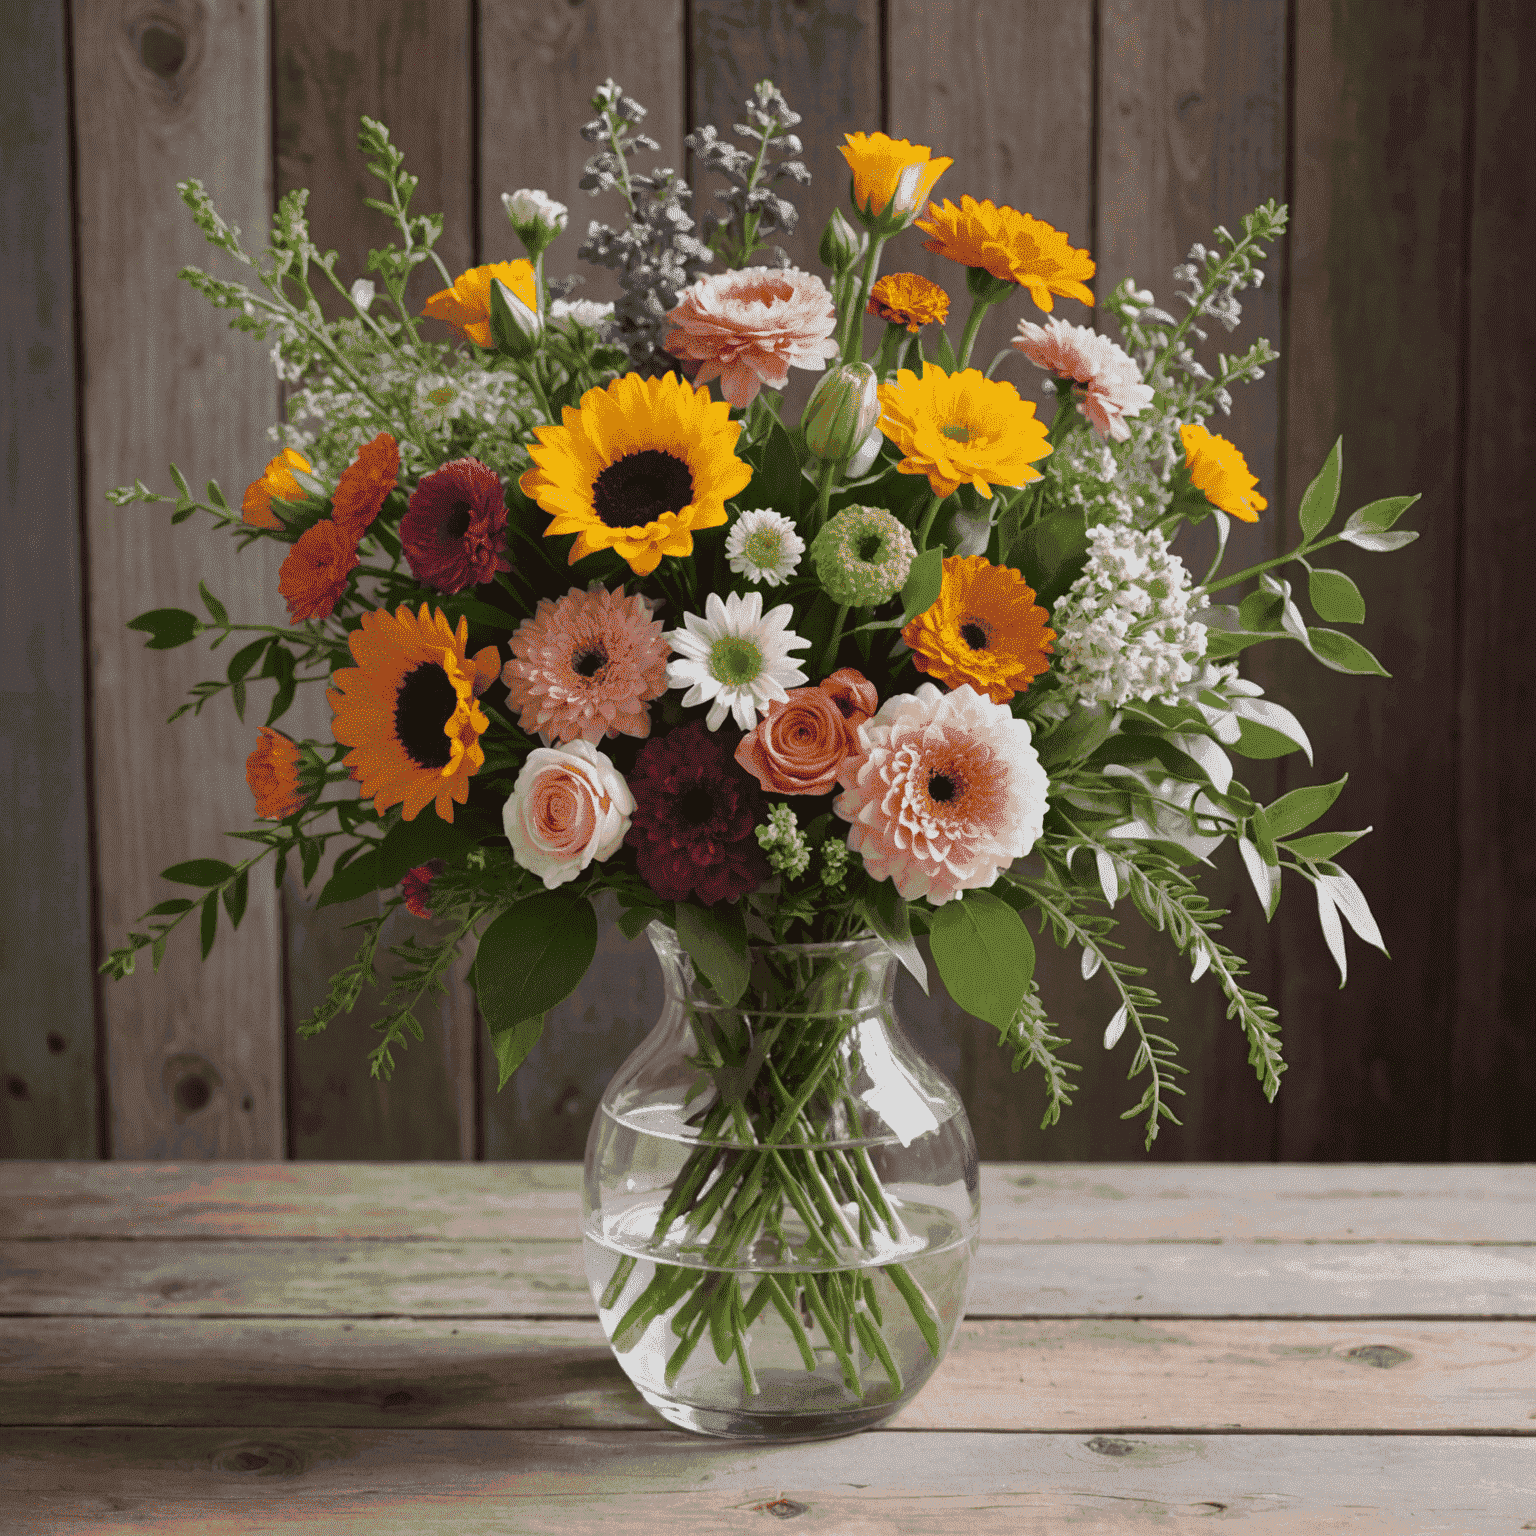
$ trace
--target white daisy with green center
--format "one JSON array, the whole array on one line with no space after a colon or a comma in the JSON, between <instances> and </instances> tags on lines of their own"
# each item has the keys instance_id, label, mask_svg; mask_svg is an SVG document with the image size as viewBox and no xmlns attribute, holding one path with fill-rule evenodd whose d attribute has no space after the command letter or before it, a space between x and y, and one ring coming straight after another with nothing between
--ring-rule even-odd
<instances>
[{"instance_id":1,"label":"white daisy with green center","mask_svg":"<svg viewBox=\"0 0 1536 1536\"><path fill-rule=\"evenodd\" d=\"M465 402L463 391L454 380L443 374L424 374L415 383L415 410L418 418L429 431L445 431L464 408Z\"/></svg>"},{"instance_id":2,"label":"white daisy with green center","mask_svg":"<svg viewBox=\"0 0 1536 1536\"><path fill-rule=\"evenodd\" d=\"M743 512L726 536L725 549L731 571L752 581L775 586L793 575L806 548L793 523L784 515L773 510L761 509Z\"/></svg>"},{"instance_id":3,"label":"white daisy with green center","mask_svg":"<svg viewBox=\"0 0 1536 1536\"><path fill-rule=\"evenodd\" d=\"M712 732L731 714L742 731L750 731L771 703L788 701L788 688L805 685L807 677L790 653L811 643L786 628L794 613L791 604L783 604L763 614L761 593L753 592L744 597L733 592L723 602L717 593L708 594L705 617L685 612L683 629L670 631L664 636L677 656L668 665L668 687L688 689L681 702L685 706L712 704L705 723Z\"/></svg>"}]
</instances>

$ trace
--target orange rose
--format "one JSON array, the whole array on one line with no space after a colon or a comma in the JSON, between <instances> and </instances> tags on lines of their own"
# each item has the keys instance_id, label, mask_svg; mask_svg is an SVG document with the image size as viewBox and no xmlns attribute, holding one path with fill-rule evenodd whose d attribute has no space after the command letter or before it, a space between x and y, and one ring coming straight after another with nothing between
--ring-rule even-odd
<instances>
[{"instance_id":1,"label":"orange rose","mask_svg":"<svg viewBox=\"0 0 1536 1536\"><path fill-rule=\"evenodd\" d=\"M874 686L854 669L843 668L816 686L790 690L787 701L771 703L767 714L738 744L734 757L769 793L814 795L829 792L835 785L839 767L858 749L857 728L873 714L878 702Z\"/></svg>"}]
</instances>

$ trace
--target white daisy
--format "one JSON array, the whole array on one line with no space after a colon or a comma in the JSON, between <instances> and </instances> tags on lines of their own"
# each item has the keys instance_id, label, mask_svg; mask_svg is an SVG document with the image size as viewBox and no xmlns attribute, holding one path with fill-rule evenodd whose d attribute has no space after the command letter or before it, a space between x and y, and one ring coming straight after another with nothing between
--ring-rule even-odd
<instances>
[{"instance_id":1,"label":"white daisy","mask_svg":"<svg viewBox=\"0 0 1536 1536\"><path fill-rule=\"evenodd\" d=\"M454 380L443 374L430 373L420 376L416 382L414 406L417 417L430 432L446 431L463 409L465 402L463 392Z\"/></svg>"},{"instance_id":2,"label":"white daisy","mask_svg":"<svg viewBox=\"0 0 1536 1536\"><path fill-rule=\"evenodd\" d=\"M811 643L786 628L794 609L786 603L763 614L761 593L753 592L744 597L732 592L724 602L715 592L708 595L704 619L693 613L684 614L684 629L667 632L664 637L679 656L668 664L668 686L689 689L681 701L685 707L713 701L705 724L715 731L731 713L743 731L751 730L770 703L787 701L789 688L806 684L807 676L788 654Z\"/></svg>"},{"instance_id":3,"label":"white daisy","mask_svg":"<svg viewBox=\"0 0 1536 1536\"><path fill-rule=\"evenodd\" d=\"M773 510L751 510L742 514L728 533L725 544L730 570L753 581L773 586L793 576L806 547L789 518Z\"/></svg>"}]
</instances>

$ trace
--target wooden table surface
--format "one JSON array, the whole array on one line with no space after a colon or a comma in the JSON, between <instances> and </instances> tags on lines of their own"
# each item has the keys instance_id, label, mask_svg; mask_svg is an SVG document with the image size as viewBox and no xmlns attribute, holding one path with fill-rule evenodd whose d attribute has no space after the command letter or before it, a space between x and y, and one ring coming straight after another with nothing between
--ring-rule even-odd
<instances>
[{"instance_id":1,"label":"wooden table surface","mask_svg":"<svg viewBox=\"0 0 1536 1536\"><path fill-rule=\"evenodd\" d=\"M128 1164L0 1163L0 1531L57 1534L139 1527L182 1532L505 1532L641 1531L825 1533L1191 1531L1218 1519L1273 1532L1493 1532L1536 1530L1536 1171L1529 1166L991 1164L983 1170L983 1236L966 1320L951 1354L921 1394L890 1426L845 1440L767 1449L702 1439L666 1427L628 1383L606 1347L583 1276L578 1239L580 1169L567 1164Z\"/></svg>"}]
</instances>

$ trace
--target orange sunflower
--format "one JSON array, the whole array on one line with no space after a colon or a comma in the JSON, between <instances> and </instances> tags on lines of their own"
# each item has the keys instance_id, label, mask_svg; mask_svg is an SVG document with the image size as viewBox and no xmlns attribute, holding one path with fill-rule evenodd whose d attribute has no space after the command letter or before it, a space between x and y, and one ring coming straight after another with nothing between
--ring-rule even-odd
<instances>
[{"instance_id":1,"label":"orange sunflower","mask_svg":"<svg viewBox=\"0 0 1536 1536\"><path fill-rule=\"evenodd\" d=\"M652 573L663 556L689 556L693 549L693 531L726 523L725 501L749 484L752 468L734 454L742 423L731 421L729 403L711 400L707 385L696 389L673 373L647 379L634 372L583 394L579 409L564 408L563 424L534 427L538 443L528 449L535 466L520 477L520 488L552 517L544 536L576 533L568 563L612 547L640 577Z\"/></svg>"},{"instance_id":2,"label":"orange sunflower","mask_svg":"<svg viewBox=\"0 0 1536 1536\"><path fill-rule=\"evenodd\" d=\"M914 273L894 273L880 279L872 287L867 312L891 324L902 324L914 335L924 325L945 322L949 307L949 296L943 288L926 278Z\"/></svg>"},{"instance_id":3,"label":"orange sunflower","mask_svg":"<svg viewBox=\"0 0 1536 1536\"><path fill-rule=\"evenodd\" d=\"M400 458L397 442L388 432L381 432L371 441L360 446L353 461L340 475L332 501L332 518L355 542L362 537L379 513L389 493L395 486L399 472Z\"/></svg>"},{"instance_id":4,"label":"orange sunflower","mask_svg":"<svg viewBox=\"0 0 1536 1536\"><path fill-rule=\"evenodd\" d=\"M491 348L490 317L491 283L500 280L531 310L538 311L537 292L534 268L528 260L520 259L474 267L456 277L452 288L439 291L430 296L422 312L423 316L444 321L462 338L486 349Z\"/></svg>"},{"instance_id":5,"label":"orange sunflower","mask_svg":"<svg viewBox=\"0 0 1536 1536\"><path fill-rule=\"evenodd\" d=\"M931 148L877 134L845 133L846 144L838 148L851 168L854 209L864 218L875 218L888 210L893 218L904 220L921 207L935 183L954 162L948 157L931 158Z\"/></svg>"},{"instance_id":6,"label":"orange sunflower","mask_svg":"<svg viewBox=\"0 0 1536 1536\"><path fill-rule=\"evenodd\" d=\"M901 636L913 652L914 666L953 689L967 683L997 704L1005 704L1048 667L1056 632L1049 627L1047 610L1035 604L1035 592L1015 569L992 564L981 556L944 558L941 592L934 605L905 625Z\"/></svg>"},{"instance_id":7,"label":"orange sunflower","mask_svg":"<svg viewBox=\"0 0 1536 1536\"><path fill-rule=\"evenodd\" d=\"M1041 220L1008 207L974 199L966 195L958 208L946 199L942 205L930 205L926 218L916 221L915 227L930 235L924 247L968 267L984 269L996 279L1026 287L1039 308L1048 312L1053 308L1053 294L1075 298L1090 306L1095 300L1085 281L1094 275L1097 266L1088 251L1071 248L1067 235Z\"/></svg>"},{"instance_id":8,"label":"orange sunflower","mask_svg":"<svg viewBox=\"0 0 1536 1536\"><path fill-rule=\"evenodd\" d=\"M982 496L991 497L993 485L1018 486L1042 477L1030 464L1050 452L1046 426L1036 418L1034 404L1022 400L1011 383L986 379L979 370L969 369L953 375L925 360L921 380L909 369L899 369L895 382L880 386L878 393L882 409L880 428L904 453L897 469L905 474L926 474L935 495L949 496L962 484L972 484Z\"/></svg>"},{"instance_id":9,"label":"orange sunflower","mask_svg":"<svg viewBox=\"0 0 1536 1536\"><path fill-rule=\"evenodd\" d=\"M285 448L269 461L260 477L248 485L241 502L242 521L250 526L277 531L285 526L271 508L273 497L287 501L303 501L307 494L294 478L293 471L310 472L311 466L308 460L292 448Z\"/></svg>"},{"instance_id":10,"label":"orange sunflower","mask_svg":"<svg viewBox=\"0 0 1536 1536\"><path fill-rule=\"evenodd\" d=\"M261 819L284 820L303 808L310 797L300 780L301 749L288 736L272 727L263 726L259 728L257 748L247 757L246 778L255 800L256 815Z\"/></svg>"},{"instance_id":11,"label":"orange sunflower","mask_svg":"<svg viewBox=\"0 0 1536 1536\"><path fill-rule=\"evenodd\" d=\"M1249 470L1241 451L1227 439L1211 433L1202 424L1182 424L1180 431L1192 483L1203 492L1213 505L1242 521L1256 522L1260 511L1267 507L1267 500L1257 493L1258 480Z\"/></svg>"},{"instance_id":12,"label":"orange sunflower","mask_svg":"<svg viewBox=\"0 0 1536 1536\"><path fill-rule=\"evenodd\" d=\"M332 727L336 741L353 748L344 760L379 813L401 802L404 819L411 820L431 801L442 819L453 822L453 804L467 801L468 781L485 761L478 739L490 723L475 701L499 672L499 651L492 645L467 659L468 623L461 617L456 634L440 608L430 613L425 603L416 616L403 603L392 616L386 609L367 612L349 640L356 667L337 670L326 696L334 711Z\"/></svg>"},{"instance_id":13,"label":"orange sunflower","mask_svg":"<svg viewBox=\"0 0 1536 1536\"><path fill-rule=\"evenodd\" d=\"M352 572L359 563L356 538L327 518L315 524L300 536L283 562L279 574L279 591L286 600L292 624L330 617L346 588Z\"/></svg>"}]
</instances>

